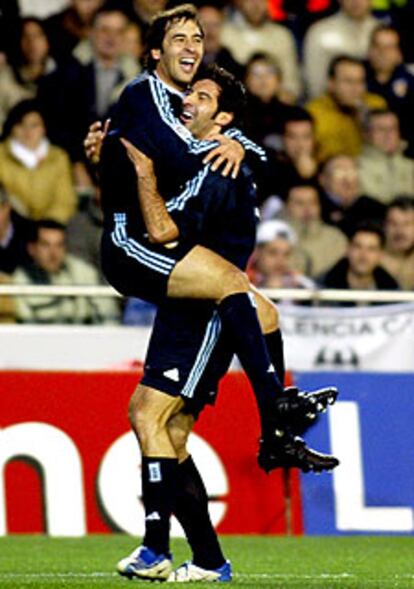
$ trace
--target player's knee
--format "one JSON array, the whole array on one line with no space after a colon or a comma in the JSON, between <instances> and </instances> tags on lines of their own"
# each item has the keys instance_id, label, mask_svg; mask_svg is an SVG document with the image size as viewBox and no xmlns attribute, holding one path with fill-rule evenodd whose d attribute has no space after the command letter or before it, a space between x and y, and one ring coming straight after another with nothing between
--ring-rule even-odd
<instances>
[{"instance_id":1,"label":"player's knee","mask_svg":"<svg viewBox=\"0 0 414 589\"><path fill-rule=\"evenodd\" d=\"M169 426L168 431L171 442L178 457L186 455L188 453L187 450L188 432L187 432L180 428L172 427L174 426Z\"/></svg>"},{"instance_id":2,"label":"player's knee","mask_svg":"<svg viewBox=\"0 0 414 589\"><path fill-rule=\"evenodd\" d=\"M150 406L149 407L140 403L139 392L135 392L130 400L128 411L129 419L131 426L138 438L141 446L145 446L148 440L155 437L160 428L160 426L154 416Z\"/></svg>"},{"instance_id":3,"label":"player's knee","mask_svg":"<svg viewBox=\"0 0 414 589\"><path fill-rule=\"evenodd\" d=\"M248 292L250 288L250 284L248 279L246 275L235 267L231 267L226 270L221 277L221 293L220 300L221 300L233 294L239 293Z\"/></svg>"}]
</instances>

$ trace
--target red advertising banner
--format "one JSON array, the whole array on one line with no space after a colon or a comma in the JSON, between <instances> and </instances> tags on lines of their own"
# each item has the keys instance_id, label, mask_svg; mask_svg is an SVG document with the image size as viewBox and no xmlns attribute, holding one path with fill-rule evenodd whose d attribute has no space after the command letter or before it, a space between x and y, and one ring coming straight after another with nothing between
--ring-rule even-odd
<instances>
[{"instance_id":1,"label":"red advertising banner","mask_svg":"<svg viewBox=\"0 0 414 589\"><path fill-rule=\"evenodd\" d=\"M73 536L117 530L140 535L143 530L143 513L140 499L140 458L137 444L129 428L127 417L128 401L139 379L139 372L6 372L0 372L0 464L3 480L0 486L0 534L44 532L56 536ZM279 470L267 476L257 467L256 458L259 425L253 397L243 374L231 373L223 381L216 406L205 410L200 417L190 442L191 451L205 481L209 495L212 517L220 533L255 534L302 533L303 527L298 474L294 471L287 475ZM173 534L179 530L173 525Z\"/></svg>"}]
</instances>

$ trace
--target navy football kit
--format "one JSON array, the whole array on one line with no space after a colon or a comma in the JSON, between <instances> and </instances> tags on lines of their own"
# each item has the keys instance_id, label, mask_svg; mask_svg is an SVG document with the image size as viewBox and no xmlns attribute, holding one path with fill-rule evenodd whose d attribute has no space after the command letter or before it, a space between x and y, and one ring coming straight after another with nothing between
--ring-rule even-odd
<instances>
[{"instance_id":1,"label":"navy football kit","mask_svg":"<svg viewBox=\"0 0 414 589\"><path fill-rule=\"evenodd\" d=\"M130 84L120 98L114 128L104 143L101 160L102 203L104 212L104 230L102 242L102 265L107 279L121 294L145 299L160 305L147 355L143 384L193 401L197 397L213 400L205 394L215 390L218 380L227 370L232 354L221 332L221 325L214 303L166 299L168 278L176 264L197 244L204 245L244 270L255 241L255 188L249 168L244 165L236 181L211 172L210 165L202 165L202 159L217 143L196 140L174 115L181 106L182 96L172 91L154 74L146 73ZM171 249L149 242L139 203L136 172L119 137L126 138L153 160L159 191L166 201L167 209L179 227L180 237L176 246ZM225 134L238 140L261 159L265 159L264 151L248 140L236 129L231 129Z\"/></svg>"}]
</instances>

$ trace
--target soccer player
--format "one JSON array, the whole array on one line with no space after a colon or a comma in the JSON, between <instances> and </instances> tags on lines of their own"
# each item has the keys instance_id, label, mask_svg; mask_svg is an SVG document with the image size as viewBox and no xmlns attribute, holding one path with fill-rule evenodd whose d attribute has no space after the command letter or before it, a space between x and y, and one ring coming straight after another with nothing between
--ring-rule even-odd
<instances>
[{"instance_id":1,"label":"soccer player","mask_svg":"<svg viewBox=\"0 0 414 589\"><path fill-rule=\"evenodd\" d=\"M146 532L143 545L117 565L124 576L155 579L167 578L172 568L168 548L169 516L173 510L184 528L194 553L193 562L187 563L171 574L170 579L178 582L202 580L228 581L231 577L230 564L225 561L209 518L207 496L197 470L186 448L186 441L196 417L206 402L211 402L210 391L215 389L218 379L228 368L228 342L223 341L210 360L206 349L212 343L204 337L219 327L209 307L202 308L198 302L182 304L172 302L162 305L157 317L145 366L144 377L131 402L131 423L140 443L143 456L143 496L146 513ZM254 200L255 192L250 172L244 167L237 180L227 179L208 171L199 194L184 210L184 217L178 221L181 231L180 239L185 238L186 224L192 227L192 238L218 252L243 269L254 246L255 230ZM193 112L186 125L202 138L216 130L216 120L226 114L229 123L233 115L221 109L234 110L243 97L236 82L223 71L212 69L207 77L196 82L192 92L184 101L183 112ZM319 470L335 467L337 460L311 452L286 429L286 423L279 422L279 439L272 438L262 441L260 454L262 466L272 468L286 465ZM154 179L151 165L146 157L132 149L132 155L141 158L140 169L142 177ZM141 187L142 197L146 196L149 185ZM144 173L142 160L149 169Z\"/></svg>"},{"instance_id":2,"label":"soccer player","mask_svg":"<svg viewBox=\"0 0 414 589\"><path fill-rule=\"evenodd\" d=\"M103 245L103 268L109 282L122 293L159 303L166 297L208 299L216 302L219 319L231 337L233 347L253 385L265 430L274 430L274 419L279 420L277 396L282 390L260 329L247 278L239 269L207 248L194 245L193 241L180 238L174 248L166 249L163 244L174 238L170 231L165 233L159 218L155 214L155 230L147 236L146 210L158 213L158 208L149 207L141 212L142 200L136 193L136 182L132 177L134 171L126 157L119 139L123 135L154 160L159 191L166 199L176 185L181 184L191 172L195 175L184 183L182 193L170 202L172 208L183 209L188 201L199 193L209 169L208 165L201 168L200 154L210 150L217 133L210 134L208 139L196 141L187 128L175 118L171 105L172 98L177 99L177 91L192 79L202 55L202 32L196 20L196 13L192 5L184 5L160 15L152 24L149 45L153 70L131 83L120 99L115 129L104 142L101 161L101 178L105 217ZM138 182L142 191L145 184L150 182L149 192L155 191L153 180L141 173ZM218 130L226 121L216 120ZM259 297L259 312L263 303ZM276 334L274 347L278 346Z\"/></svg>"}]
</instances>

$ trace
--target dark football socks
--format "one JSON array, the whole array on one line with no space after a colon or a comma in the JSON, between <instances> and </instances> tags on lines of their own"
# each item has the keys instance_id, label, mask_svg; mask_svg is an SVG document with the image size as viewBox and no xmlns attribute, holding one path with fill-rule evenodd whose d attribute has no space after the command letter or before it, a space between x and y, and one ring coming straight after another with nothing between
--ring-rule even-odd
<instances>
[{"instance_id":1,"label":"dark football socks","mask_svg":"<svg viewBox=\"0 0 414 589\"><path fill-rule=\"evenodd\" d=\"M284 347L282 335L280 328L270 333L265 334L264 338L266 343L267 348L271 361L275 368L279 380L283 387L285 380L285 370Z\"/></svg>"},{"instance_id":2,"label":"dark football socks","mask_svg":"<svg viewBox=\"0 0 414 589\"><path fill-rule=\"evenodd\" d=\"M223 325L228 331L236 354L252 385L257 401L262 422L264 417L274 409L274 403L278 395L282 393L282 386L277 376L275 368L270 359L265 340L260 327L255 308L253 295L249 293L239 293L229 296L222 300L218 307L218 311Z\"/></svg>"},{"instance_id":3,"label":"dark football socks","mask_svg":"<svg viewBox=\"0 0 414 589\"><path fill-rule=\"evenodd\" d=\"M193 563L198 566L210 570L217 569L223 565L225 560L220 547L216 533L211 522L208 510L208 496L203 481L191 456L178 466L178 485L174 512L185 533L193 553Z\"/></svg>"},{"instance_id":4,"label":"dark football socks","mask_svg":"<svg viewBox=\"0 0 414 589\"><path fill-rule=\"evenodd\" d=\"M163 554L167 555L169 552L169 542L170 520L176 498L178 467L178 461L174 458L154 458L142 457L142 492L145 511L145 535L143 541L143 545L152 550L157 554Z\"/></svg>"}]
</instances>

